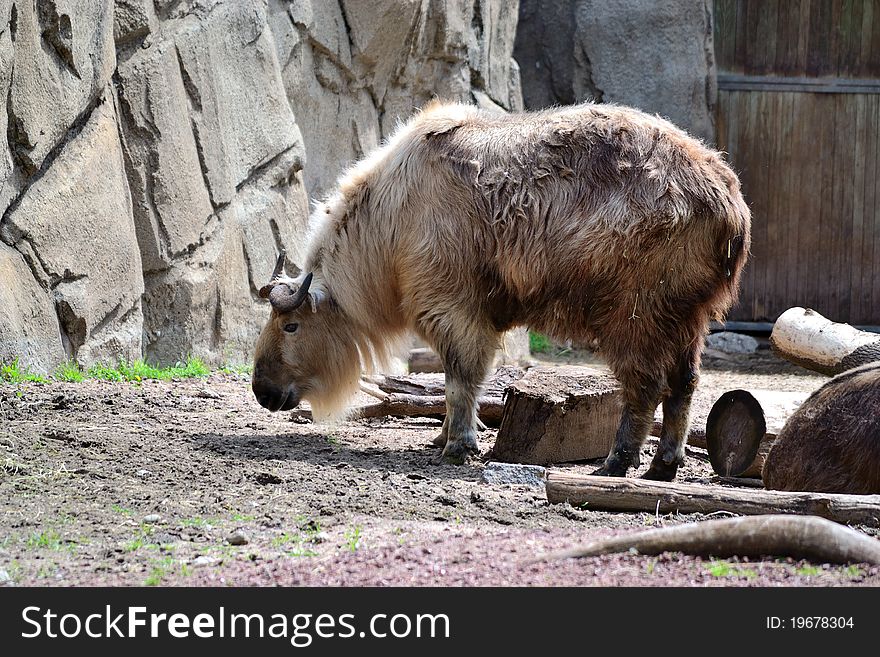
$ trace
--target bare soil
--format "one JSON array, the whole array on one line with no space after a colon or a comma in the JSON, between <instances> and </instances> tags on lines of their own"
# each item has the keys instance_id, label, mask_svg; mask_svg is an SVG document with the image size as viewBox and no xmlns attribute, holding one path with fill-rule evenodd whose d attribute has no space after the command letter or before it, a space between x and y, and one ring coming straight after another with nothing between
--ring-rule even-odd
<instances>
[{"instance_id":1,"label":"bare soil","mask_svg":"<svg viewBox=\"0 0 880 657\"><path fill-rule=\"evenodd\" d=\"M543 489L481 484L481 460L459 467L437 464L439 451L429 445L441 426L437 419L381 419L353 421L331 427L295 422L288 413L270 414L253 399L247 376L215 374L206 379L133 384L100 382L0 385L0 584L13 585L624 585L653 586L880 585L880 569L865 565L844 567L776 559L715 562L672 553L653 558L628 554L549 563L529 563L537 555L619 532L702 520L705 516L604 513L548 503ZM828 379L791 366L763 350L754 355L706 359L696 404L704 410L724 391L734 388L769 388L811 391ZM678 476L681 481L710 482L713 476L704 452L690 447L687 464ZM596 361L589 354L573 353L549 359L554 362ZM494 441L493 429L481 433L480 449L486 453ZM648 443L642 453L645 470L655 444ZM588 472L597 463L561 466Z\"/></svg>"}]
</instances>

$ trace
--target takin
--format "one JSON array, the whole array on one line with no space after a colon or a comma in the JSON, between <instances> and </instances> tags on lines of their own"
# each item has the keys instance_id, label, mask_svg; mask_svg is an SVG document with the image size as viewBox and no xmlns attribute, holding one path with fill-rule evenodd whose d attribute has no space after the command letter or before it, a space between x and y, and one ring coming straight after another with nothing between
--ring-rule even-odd
<instances>
[{"instance_id":1,"label":"takin","mask_svg":"<svg viewBox=\"0 0 880 657\"><path fill-rule=\"evenodd\" d=\"M661 118L618 105L586 104L536 112L504 114L435 101L400 127L386 142L340 177L337 189L313 211L303 269L292 277L283 272L283 253L269 283L259 291L273 306L256 346L252 388L259 403L272 411L293 409L301 399L309 400L317 416L339 414L358 385L362 372L386 364L410 329L436 349L445 369L447 412L438 440L444 461L459 464L476 451L476 399L503 331L522 324L559 340L585 342L595 339L624 391L623 415L610 454L596 474L622 476L635 466L658 404L662 401L664 421L659 446L645 477L670 481L683 461L689 410L710 319L721 318L735 300L750 241L750 216L738 179L720 155Z\"/></svg>"}]
</instances>

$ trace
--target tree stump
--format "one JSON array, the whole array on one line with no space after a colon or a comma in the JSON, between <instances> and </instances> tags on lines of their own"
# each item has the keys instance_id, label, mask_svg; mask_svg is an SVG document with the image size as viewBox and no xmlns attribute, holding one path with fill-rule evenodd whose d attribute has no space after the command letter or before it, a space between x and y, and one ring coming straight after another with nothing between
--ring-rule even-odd
<instances>
[{"instance_id":1,"label":"tree stump","mask_svg":"<svg viewBox=\"0 0 880 657\"><path fill-rule=\"evenodd\" d=\"M606 456L611 448L622 414L622 391L619 383L610 373L586 367L537 367L528 371L522 379L514 382L507 388L505 403L496 441L492 451L492 459L503 461L544 465L554 463L587 460Z\"/></svg>"},{"instance_id":2,"label":"tree stump","mask_svg":"<svg viewBox=\"0 0 880 657\"><path fill-rule=\"evenodd\" d=\"M723 394L713 405L706 422L706 446L713 469L718 474L725 477L734 476L760 478L764 463L772 445L787 420L808 397L808 393L767 390L733 390Z\"/></svg>"}]
</instances>

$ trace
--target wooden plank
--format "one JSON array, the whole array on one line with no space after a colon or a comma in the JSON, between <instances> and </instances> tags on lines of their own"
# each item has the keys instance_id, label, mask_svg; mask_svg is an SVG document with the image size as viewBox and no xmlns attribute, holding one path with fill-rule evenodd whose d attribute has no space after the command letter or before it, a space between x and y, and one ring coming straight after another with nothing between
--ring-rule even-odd
<instances>
[{"instance_id":1,"label":"wooden plank","mask_svg":"<svg viewBox=\"0 0 880 657\"><path fill-rule=\"evenodd\" d=\"M873 248L870 261L873 269L873 284L868 288L873 291L870 312L872 317L880 316L880 261L880 225L880 208L877 207L880 200L880 182L877 181L880 158L880 140L877 133L877 126L880 126L880 106L876 114L876 121L873 125L874 129L875 164L874 187L874 203L873 232L872 238Z\"/></svg>"},{"instance_id":2,"label":"wooden plank","mask_svg":"<svg viewBox=\"0 0 880 657\"><path fill-rule=\"evenodd\" d=\"M836 77L787 77L772 75L743 75L722 73L717 76L717 82L719 90L765 91L847 94L880 94L880 79L860 79Z\"/></svg>"},{"instance_id":3,"label":"wooden plank","mask_svg":"<svg viewBox=\"0 0 880 657\"><path fill-rule=\"evenodd\" d=\"M772 73L782 76L792 75L797 69L798 37L798 30L801 4L800 0L791 0L779 2L778 15L778 31L776 53Z\"/></svg>"},{"instance_id":4,"label":"wooden plank","mask_svg":"<svg viewBox=\"0 0 880 657\"><path fill-rule=\"evenodd\" d=\"M874 137L865 140L865 184L862 191L865 211L863 219L862 238L862 248L858 264L859 284L857 288L860 308L859 315L863 318L877 315L877 308L873 306L872 295L874 260L874 236L878 229L877 223L880 216L880 199L877 195L877 185L873 183L880 174L880 140L877 134L877 126L880 121L880 97L866 97L866 133Z\"/></svg>"},{"instance_id":5,"label":"wooden plank","mask_svg":"<svg viewBox=\"0 0 880 657\"><path fill-rule=\"evenodd\" d=\"M809 49L810 28L811 6L811 0L802 0L800 7L800 13L798 27L798 37L796 67L793 71L800 75L805 75L807 68L807 61Z\"/></svg>"},{"instance_id":6,"label":"wooden plank","mask_svg":"<svg viewBox=\"0 0 880 657\"><path fill-rule=\"evenodd\" d=\"M777 20L779 8L779 0L765 0L759 3L750 3L755 6L754 31L755 35L751 71L759 75L765 75L771 71L775 62L777 45Z\"/></svg>"},{"instance_id":7,"label":"wooden plank","mask_svg":"<svg viewBox=\"0 0 880 657\"><path fill-rule=\"evenodd\" d=\"M549 503L568 503L598 511L618 511L660 513L714 513L725 511L746 515L761 515L771 513L788 513L819 516L843 524L880 525L880 495L858 495L773 491L672 482L657 482L626 478L600 477L576 474L560 470L549 470L547 476L546 492Z\"/></svg>"},{"instance_id":8,"label":"wooden plank","mask_svg":"<svg viewBox=\"0 0 880 657\"><path fill-rule=\"evenodd\" d=\"M736 24L737 0L716 0L714 7L714 41L716 64L719 71L728 71L734 69L734 53L736 38Z\"/></svg>"},{"instance_id":9,"label":"wooden plank","mask_svg":"<svg viewBox=\"0 0 880 657\"><path fill-rule=\"evenodd\" d=\"M857 163L854 157L856 129L856 113L860 97L852 95L836 96L837 104L841 109L840 114L841 119L836 126L840 167L836 172L836 187L839 192L838 209L838 218L840 229L836 236L837 282L837 317L852 319L851 306L851 277L848 271L852 265L849 255L854 235L853 231L854 199L856 192L855 182L857 175Z\"/></svg>"},{"instance_id":10,"label":"wooden plank","mask_svg":"<svg viewBox=\"0 0 880 657\"><path fill-rule=\"evenodd\" d=\"M862 308L859 290L861 279L862 254L865 227L864 222L865 207L864 199L866 149L868 138L866 127L867 96L854 96L855 104L853 158L851 241L848 250L845 246L847 266L843 274L844 280L850 288L847 295L848 307L846 316L850 321L862 322Z\"/></svg>"},{"instance_id":11,"label":"wooden plank","mask_svg":"<svg viewBox=\"0 0 880 657\"><path fill-rule=\"evenodd\" d=\"M876 5L880 5L880 0L865 0L862 4L862 9L861 30L857 70L854 75L857 77L870 77L871 59L871 38L874 13L874 9Z\"/></svg>"},{"instance_id":12,"label":"wooden plank","mask_svg":"<svg viewBox=\"0 0 880 657\"><path fill-rule=\"evenodd\" d=\"M860 66L863 9L865 4L864 0L843 0L840 25L841 41L838 56L837 75L843 77L858 77Z\"/></svg>"},{"instance_id":13,"label":"wooden plank","mask_svg":"<svg viewBox=\"0 0 880 657\"><path fill-rule=\"evenodd\" d=\"M741 0L736 3L736 16L734 46L734 57L731 68L731 72L738 72L743 73L747 72L746 68L748 41L750 36L747 32L747 0Z\"/></svg>"},{"instance_id":14,"label":"wooden plank","mask_svg":"<svg viewBox=\"0 0 880 657\"><path fill-rule=\"evenodd\" d=\"M872 18L871 22L870 37L867 44L863 43L863 56L866 62L863 68L863 75L866 77L880 77L880 0L872 0L870 11Z\"/></svg>"},{"instance_id":15,"label":"wooden plank","mask_svg":"<svg viewBox=\"0 0 880 657\"><path fill-rule=\"evenodd\" d=\"M812 77L818 77L823 75L827 69L826 63L829 59L830 50L831 14L832 9L830 0L820 0L811 2L808 50L807 49L806 75Z\"/></svg>"}]
</instances>

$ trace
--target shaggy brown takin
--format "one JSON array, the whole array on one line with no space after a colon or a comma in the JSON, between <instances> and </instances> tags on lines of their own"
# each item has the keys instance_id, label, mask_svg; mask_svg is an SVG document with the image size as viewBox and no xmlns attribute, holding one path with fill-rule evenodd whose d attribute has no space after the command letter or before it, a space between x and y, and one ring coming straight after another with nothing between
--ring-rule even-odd
<instances>
[{"instance_id":1,"label":"shaggy brown takin","mask_svg":"<svg viewBox=\"0 0 880 657\"><path fill-rule=\"evenodd\" d=\"M709 319L723 314L733 302L749 245L750 213L740 193L739 181L720 156L663 119L620 106L588 104L532 113L498 114L463 105L434 102L399 128L387 142L341 177L336 192L315 210L302 272L290 279L279 266L261 294L272 302L272 313L256 345L253 391L261 404L273 411L288 409L307 398L318 414L337 412L357 387L361 371L385 362L406 330L412 329L437 350L446 372L447 415L439 439L445 461L459 463L477 449L475 399L503 330L522 324L561 340L599 340L604 356L625 389L624 412L613 448L599 474L622 475L637 462L658 401L663 400L664 428L648 477L671 480L683 459L688 412Z\"/></svg>"}]
</instances>

